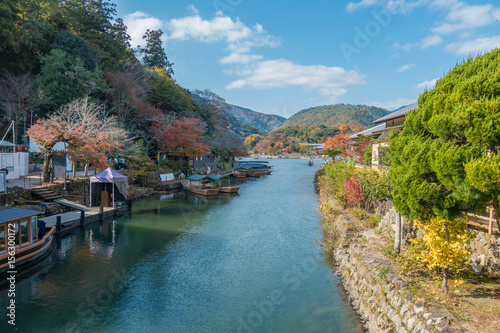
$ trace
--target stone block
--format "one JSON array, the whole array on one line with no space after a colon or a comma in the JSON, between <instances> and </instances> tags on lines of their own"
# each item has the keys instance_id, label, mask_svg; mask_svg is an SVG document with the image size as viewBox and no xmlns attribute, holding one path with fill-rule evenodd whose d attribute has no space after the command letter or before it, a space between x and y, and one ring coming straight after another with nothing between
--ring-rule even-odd
<instances>
[{"instance_id":1,"label":"stone block","mask_svg":"<svg viewBox=\"0 0 500 333\"><path fill-rule=\"evenodd\" d=\"M416 314L422 313L424 310L424 302L419 302L414 305L414 310Z\"/></svg>"},{"instance_id":2,"label":"stone block","mask_svg":"<svg viewBox=\"0 0 500 333\"><path fill-rule=\"evenodd\" d=\"M416 316L410 316L408 320L406 324L407 324L407 328L411 331L412 330L416 327L419 322L418 321L418 317Z\"/></svg>"},{"instance_id":3,"label":"stone block","mask_svg":"<svg viewBox=\"0 0 500 333\"><path fill-rule=\"evenodd\" d=\"M402 305L399 314L400 312L400 316L404 318L405 314L410 310L411 306L410 304L406 303Z\"/></svg>"},{"instance_id":4,"label":"stone block","mask_svg":"<svg viewBox=\"0 0 500 333\"><path fill-rule=\"evenodd\" d=\"M396 309L399 309L401 306L402 302L402 298L396 295L395 294L391 301L391 305Z\"/></svg>"}]
</instances>

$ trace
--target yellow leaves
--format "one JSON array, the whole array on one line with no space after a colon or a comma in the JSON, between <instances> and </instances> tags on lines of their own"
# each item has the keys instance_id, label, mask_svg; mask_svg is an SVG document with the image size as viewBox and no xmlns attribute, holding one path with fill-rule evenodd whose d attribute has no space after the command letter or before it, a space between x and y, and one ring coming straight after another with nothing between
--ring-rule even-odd
<instances>
[{"instance_id":1,"label":"yellow leaves","mask_svg":"<svg viewBox=\"0 0 500 333\"><path fill-rule=\"evenodd\" d=\"M412 245L415 251L414 258L423 263L430 270L437 268L443 268L447 269L458 270L468 258L469 252L469 240L473 237L467 231L467 221L459 219L451 220L435 218L425 222L419 221L415 223L417 227L425 232L422 238L414 239ZM449 235L445 236L445 226Z\"/></svg>"}]
</instances>

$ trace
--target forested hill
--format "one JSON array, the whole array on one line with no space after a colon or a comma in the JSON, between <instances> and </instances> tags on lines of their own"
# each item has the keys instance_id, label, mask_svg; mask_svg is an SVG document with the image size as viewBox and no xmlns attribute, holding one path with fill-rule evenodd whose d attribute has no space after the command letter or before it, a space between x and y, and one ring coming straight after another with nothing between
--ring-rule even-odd
<instances>
[{"instance_id":1,"label":"forested hill","mask_svg":"<svg viewBox=\"0 0 500 333\"><path fill-rule=\"evenodd\" d=\"M198 126L203 129L203 134L193 147L202 141L219 154L243 148L243 139L250 134L260 133L258 129L241 122L226 111L230 107L223 98L207 89L188 91L176 83L174 75L174 68L163 48L161 30L144 30L144 46L132 50L131 40L123 21L117 15L116 6L111 1L101 0L72 1L28 0L23 1L1 0L0 8L0 133L5 133L9 125L14 121L18 143L26 136L22 125L25 114L33 114L35 120L52 118L60 109L71 103L78 105L89 105L81 101L87 98L93 103L93 110L105 110L99 117L116 120L127 135L143 147L153 157L157 150L173 151L170 138L166 140L164 136L172 132L171 126L188 126L190 130ZM183 155L188 149L180 149Z\"/></svg>"},{"instance_id":2,"label":"forested hill","mask_svg":"<svg viewBox=\"0 0 500 333\"><path fill-rule=\"evenodd\" d=\"M303 110L298 112L289 118L284 123L284 125L301 126L317 126L324 125L328 127L338 127L339 125L346 124L352 127L356 126L371 127L373 121L390 113L388 110L372 106L364 105L337 104L335 105L319 106Z\"/></svg>"},{"instance_id":3,"label":"forested hill","mask_svg":"<svg viewBox=\"0 0 500 333\"><path fill-rule=\"evenodd\" d=\"M234 105L230 105L228 112L236 118L242 122L248 125L252 126L256 128L261 132L268 133L281 126L286 119L286 118L276 115L266 114L254 111L253 110Z\"/></svg>"}]
</instances>

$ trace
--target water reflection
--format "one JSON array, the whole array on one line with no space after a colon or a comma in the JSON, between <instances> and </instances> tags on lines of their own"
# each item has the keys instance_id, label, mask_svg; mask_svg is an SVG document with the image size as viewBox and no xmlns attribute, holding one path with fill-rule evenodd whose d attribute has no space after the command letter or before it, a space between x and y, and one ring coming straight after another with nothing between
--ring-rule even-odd
<instances>
[{"instance_id":1,"label":"water reflection","mask_svg":"<svg viewBox=\"0 0 500 333\"><path fill-rule=\"evenodd\" d=\"M321 236L316 198L312 183L314 171L299 161L274 161L275 167L271 176L238 180L242 185L239 195L208 198L179 192L135 202L131 213L116 219L90 225L54 238L52 255L18 279L17 310L19 331L38 332L236 332L360 332L360 327L353 312L348 307L337 285L338 281L314 242ZM0 291L0 315L5 319L6 292ZM6 321L1 321L0 332L7 331Z\"/></svg>"}]
</instances>

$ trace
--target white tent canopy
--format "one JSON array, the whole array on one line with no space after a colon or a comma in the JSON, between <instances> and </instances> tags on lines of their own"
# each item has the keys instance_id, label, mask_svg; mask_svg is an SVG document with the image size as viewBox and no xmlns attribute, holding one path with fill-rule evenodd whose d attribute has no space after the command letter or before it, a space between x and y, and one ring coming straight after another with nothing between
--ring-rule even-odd
<instances>
[{"instance_id":1,"label":"white tent canopy","mask_svg":"<svg viewBox=\"0 0 500 333\"><path fill-rule=\"evenodd\" d=\"M115 205L115 197L120 200L126 200L127 196L127 192L128 178L109 167L107 169L98 174L94 176L90 177L90 206L96 205L99 193L99 189L106 189L107 185L111 183L112 191L112 200L113 208Z\"/></svg>"}]
</instances>

